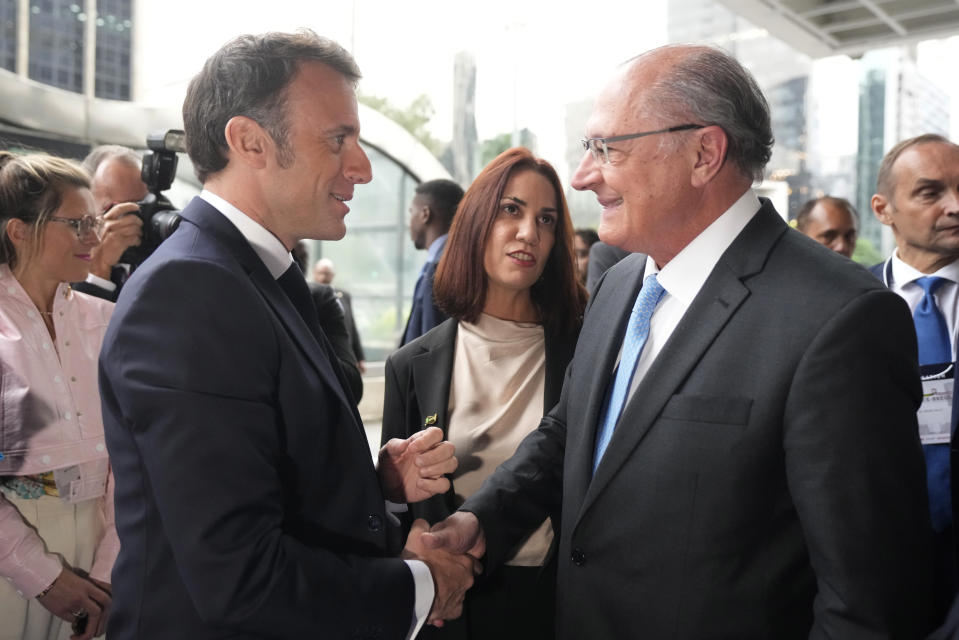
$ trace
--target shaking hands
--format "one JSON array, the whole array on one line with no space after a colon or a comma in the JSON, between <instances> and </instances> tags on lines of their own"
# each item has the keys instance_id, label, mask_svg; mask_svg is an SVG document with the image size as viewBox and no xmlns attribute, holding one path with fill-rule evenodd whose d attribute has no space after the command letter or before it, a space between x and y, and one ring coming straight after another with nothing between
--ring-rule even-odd
<instances>
[{"instance_id":1,"label":"shaking hands","mask_svg":"<svg viewBox=\"0 0 959 640\"><path fill-rule=\"evenodd\" d=\"M464 553L455 552L430 540L429 524L424 520L418 519L413 524L402 555L404 558L421 560L428 566L434 581L434 598L427 622L436 626L442 626L445 620L457 618L462 614L463 600L467 591L473 584L474 576L482 572L482 567L477 557Z\"/></svg>"},{"instance_id":2,"label":"shaking hands","mask_svg":"<svg viewBox=\"0 0 959 640\"><path fill-rule=\"evenodd\" d=\"M434 583L434 599L427 623L442 627L444 620L457 618L462 614L463 600L474 579L483 570L479 560L485 552L485 541L478 519L471 512L456 512L430 529L426 520L418 519L413 523L402 554L402 558L422 560L430 570ZM443 431L432 426L415 434L406 440L392 439L380 449L377 466L381 487L386 498L394 502L417 502L449 490L450 482L446 475L455 471L457 464L452 444L443 440Z\"/></svg>"}]
</instances>

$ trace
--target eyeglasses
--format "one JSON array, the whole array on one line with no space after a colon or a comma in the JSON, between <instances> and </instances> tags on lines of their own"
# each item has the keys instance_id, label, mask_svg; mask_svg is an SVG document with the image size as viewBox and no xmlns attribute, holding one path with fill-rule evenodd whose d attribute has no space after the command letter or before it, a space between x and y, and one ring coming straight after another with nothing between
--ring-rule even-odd
<instances>
[{"instance_id":1,"label":"eyeglasses","mask_svg":"<svg viewBox=\"0 0 959 640\"><path fill-rule=\"evenodd\" d=\"M48 221L58 222L72 226L77 236L78 240L83 241L84 237L89 237L92 235L99 240L100 234L103 224L102 218L88 214L80 218L49 217Z\"/></svg>"},{"instance_id":2,"label":"eyeglasses","mask_svg":"<svg viewBox=\"0 0 959 640\"><path fill-rule=\"evenodd\" d=\"M668 128L652 131L621 135L602 138L585 138L581 140L585 151L589 151L596 163L610 164L607 143L617 142L649 136L658 134L667 133L703 128L708 125L689 124L685 124Z\"/></svg>"}]
</instances>

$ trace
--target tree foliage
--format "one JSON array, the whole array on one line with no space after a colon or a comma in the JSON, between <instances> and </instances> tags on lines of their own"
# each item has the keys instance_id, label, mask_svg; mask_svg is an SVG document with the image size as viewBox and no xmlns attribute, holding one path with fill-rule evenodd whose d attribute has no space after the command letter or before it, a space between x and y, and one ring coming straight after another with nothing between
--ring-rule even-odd
<instances>
[{"instance_id":1,"label":"tree foliage","mask_svg":"<svg viewBox=\"0 0 959 640\"><path fill-rule=\"evenodd\" d=\"M429 97L423 94L419 95L405 108L396 107L386 98L378 96L360 94L358 100L365 105L378 111L400 125L437 156L442 152L443 144L430 134L427 127L436 112Z\"/></svg>"},{"instance_id":2,"label":"tree foliage","mask_svg":"<svg viewBox=\"0 0 959 640\"><path fill-rule=\"evenodd\" d=\"M481 142L480 155L480 166L484 167L494 158L511 147L512 134L507 132Z\"/></svg>"}]
</instances>

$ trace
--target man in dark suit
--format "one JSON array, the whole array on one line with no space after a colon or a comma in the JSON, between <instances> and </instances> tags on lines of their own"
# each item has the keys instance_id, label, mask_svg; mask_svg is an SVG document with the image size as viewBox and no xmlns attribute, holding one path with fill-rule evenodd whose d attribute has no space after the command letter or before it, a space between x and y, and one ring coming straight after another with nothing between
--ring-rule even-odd
<instances>
[{"instance_id":1,"label":"man in dark suit","mask_svg":"<svg viewBox=\"0 0 959 640\"><path fill-rule=\"evenodd\" d=\"M465 191L452 180L438 179L422 183L417 186L410 207L410 236L417 250L427 249L427 261L423 266L415 285L411 309L400 345L405 345L444 321L448 318L435 304L432 293L433 278L444 248L447 236L457 208Z\"/></svg>"},{"instance_id":2,"label":"man in dark suit","mask_svg":"<svg viewBox=\"0 0 959 640\"><path fill-rule=\"evenodd\" d=\"M342 310L348 335L349 344L360 372L365 374L365 357L359 333L353 312L352 299L349 292L333 285L333 280L336 274L334 262L327 258L320 258L314 266L313 273L314 283L328 286L332 291Z\"/></svg>"},{"instance_id":3,"label":"man in dark suit","mask_svg":"<svg viewBox=\"0 0 959 640\"><path fill-rule=\"evenodd\" d=\"M655 50L628 62L600 94L587 125L586 153L572 180L573 187L594 191L603 209L599 233L605 241L636 253L612 267L594 289L560 401L518 450L457 513L435 527L426 544L487 553L485 567L495 569L514 541L561 504L562 522L558 548L557 631L561 638L856 639L920 637L929 628L929 520L914 413L920 400L914 335L906 306L861 268L789 228L768 201L760 201L749 188L770 157L772 140L767 103L750 75L731 56L709 47L673 46Z\"/></svg>"},{"instance_id":4,"label":"man in dark suit","mask_svg":"<svg viewBox=\"0 0 959 640\"><path fill-rule=\"evenodd\" d=\"M83 161L83 166L91 176L91 189L102 223L100 234L100 243L92 250L90 274L85 282L73 284L74 289L115 302L123 285L130 274L132 265L120 262L123 255L131 247L139 245L142 237L142 219L133 213L137 210L137 203L148 195L147 185L141 179L141 156L131 148L117 145L102 145L93 149Z\"/></svg>"},{"instance_id":5,"label":"man in dark suit","mask_svg":"<svg viewBox=\"0 0 959 640\"><path fill-rule=\"evenodd\" d=\"M590 292L608 269L630 254L629 252L618 247L600 241L591 246L589 252L589 263L587 269L586 287Z\"/></svg>"},{"instance_id":6,"label":"man in dark suit","mask_svg":"<svg viewBox=\"0 0 959 640\"><path fill-rule=\"evenodd\" d=\"M959 321L959 146L938 135L928 134L901 141L890 150L880 164L876 193L870 202L878 220L892 229L897 247L890 259L872 268L873 273L905 300L913 312L919 344L919 362L923 376L924 402L919 414L919 432L926 458L926 473L933 530L935 619L942 620L959 588L955 526L957 501L952 500L958 483L952 481L950 454L959 411L955 401L955 338ZM951 399L936 391L944 388L952 390ZM932 331L927 331L929 317L933 320Z\"/></svg>"},{"instance_id":7,"label":"man in dark suit","mask_svg":"<svg viewBox=\"0 0 959 640\"><path fill-rule=\"evenodd\" d=\"M362 373L353 352L344 310L331 286L310 282L309 289L313 304L316 310L320 327L328 340L339 363L355 402L359 404L363 394ZM291 252L294 260L305 277L309 258L306 243L301 241L296 244Z\"/></svg>"},{"instance_id":8,"label":"man in dark suit","mask_svg":"<svg viewBox=\"0 0 959 640\"><path fill-rule=\"evenodd\" d=\"M314 637L401 638L411 636L421 623L456 616L474 564L466 556L435 555L421 545L424 524L414 526L401 558L390 557L387 502L415 502L450 487L443 475L456 467L451 448L439 434L390 443L381 450L375 470L363 428L329 344L319 326L305 280L289 253L299 239L341 239L355 185L371 180L370 162L360 145L355 86L359 72L350 54L333 42L303 31L239 37L216 52L189 86L183 110L188 152L205 190L183 210L181 227L134 273L121 294L102 349L100 379L107 440L116 481L116 521L122 549L113 572L114 602L108 630L111 639L301 638Z\"/></svg>"}]
</instances>

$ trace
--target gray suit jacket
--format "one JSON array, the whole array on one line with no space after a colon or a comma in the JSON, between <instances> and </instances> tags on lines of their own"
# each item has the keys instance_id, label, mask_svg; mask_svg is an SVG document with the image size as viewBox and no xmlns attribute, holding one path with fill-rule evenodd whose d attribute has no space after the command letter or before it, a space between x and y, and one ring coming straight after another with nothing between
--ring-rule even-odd
<instances>
[{"instance_id":1,"label":"gray suit jacket","mask_svg":"<svg viewBox=\"0 0 959 640\"><path fill-rule=\"evenodd\" d=\"M641 285L646 256L630 256L609 270L594 290L560 402L522 446L462 508L478 514L488 538L487 566L495 567L510 544L558 502L562 504L557 607L559 634L565 638L638 637L664 639L918 638L928 629L930 527L915 414L920 399L914 331L906 305L864 270L789 229L767 202L723 255L627 406L594 478L591 473L596 427L633 302Z\"/></svg>"}]
</instances>

